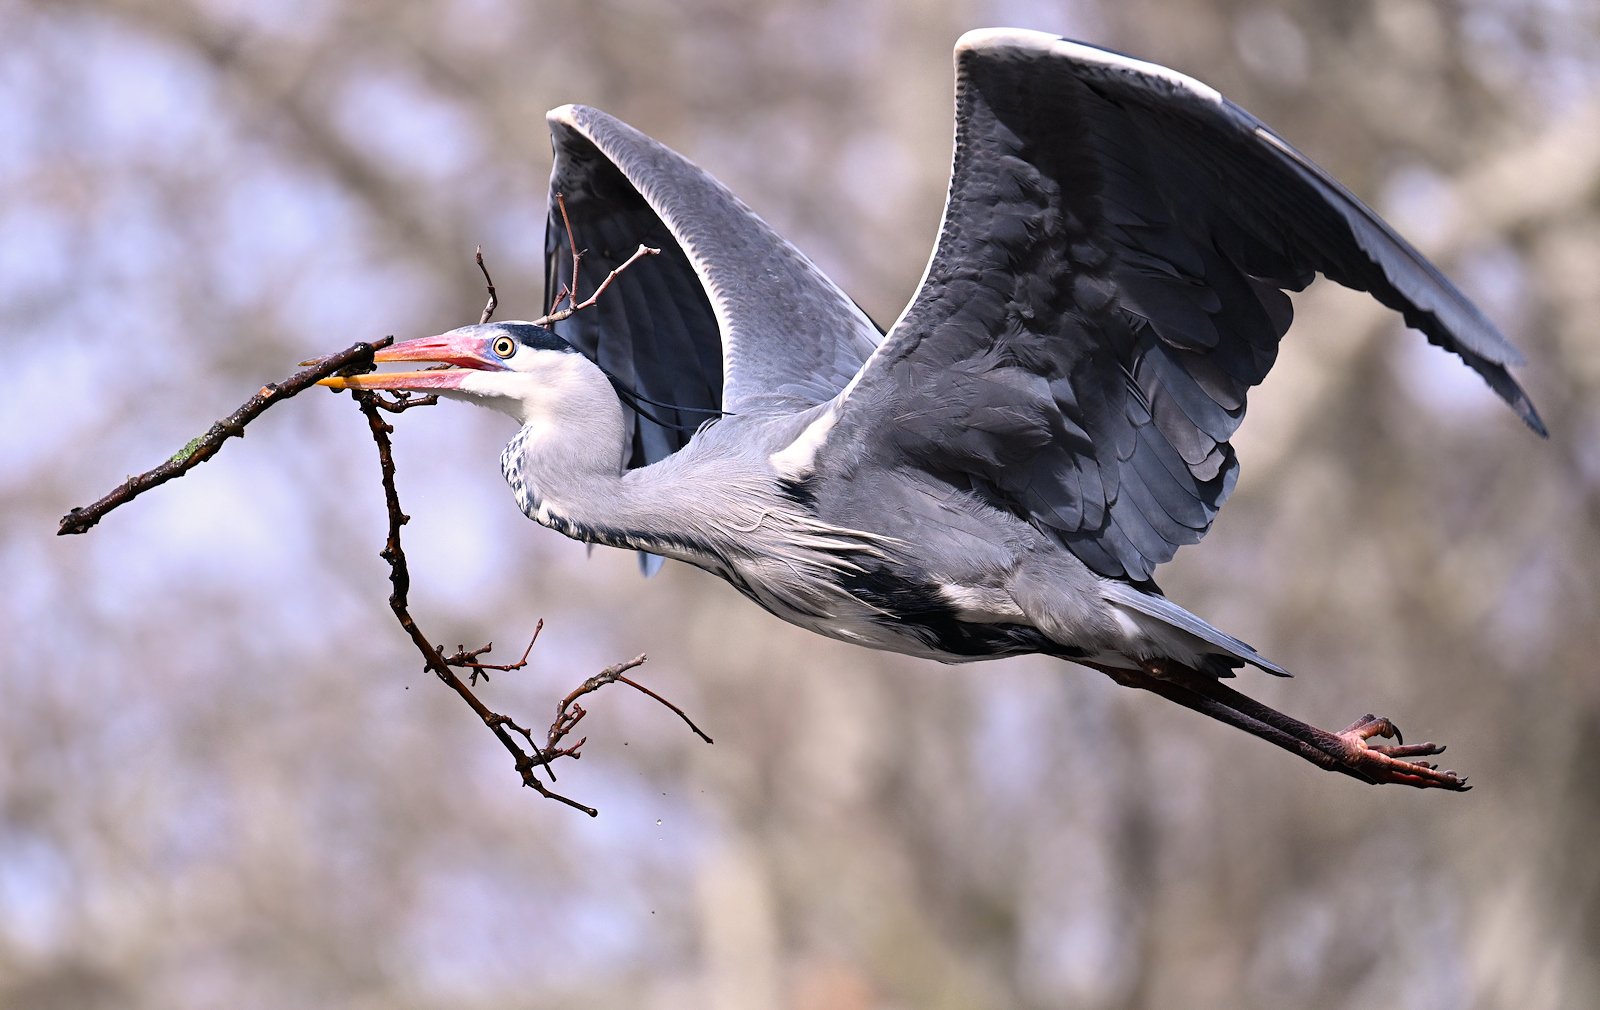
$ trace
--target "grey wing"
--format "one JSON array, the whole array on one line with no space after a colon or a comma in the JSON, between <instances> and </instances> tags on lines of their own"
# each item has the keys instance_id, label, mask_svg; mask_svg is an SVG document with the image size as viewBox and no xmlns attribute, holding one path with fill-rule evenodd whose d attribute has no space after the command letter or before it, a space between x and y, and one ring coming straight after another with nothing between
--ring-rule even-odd
<instances>
[{"instance_id":1,"label":"grey wing","mask_svg":"<svg viewBox=\"0 0 1600 1010\"><path fill-rule=\"evenodd\" d=\"M596 306L557 324L557 332L648 399L689 408L717 408L736 413L802 410L830 400L848 383L877 345L880 333L860 309L806 258L707 173L673 151L599 110L567 105L548 114L555 151L547 234L546 307L572 280L571 243L582 252L577 290L580 302L642 243L663 250L660 256L644 258L619 276ZM707 413L647 406L647 410L683 430L640 421L633 465L653 462L682 446ZM556 195L563 199L573 232L570 244Z\"/></svg>"},{"instance_id":2,"label":"grey wing","mask_svg":"<svg viewBox=\"0 0 1600 1010\"><path fill-rule=\"evenodd\" d=\"M660 249L660 254L636 263L616 279L594 306L553 324L551 328L630 389L662 406L643 405L648 417L628 413L633 433L629 467L644 466L666 457L686 444L695 428L723 405L722 347L714 311L695 270L665 224L616 165L575 128L552 115L550 122L555 150L546 238L545 312L550 312L573 285L573 244L580 252L576 300L582 302L642 244Z\"/></svg>"},{"instance_id":3,"label":"grey wing","mask_svg":"<svg viewBox=\"0 0 1600 1010\"><path fill-rule=\"evenodd\" d=\"M1528 399L1503 366L1521 361L1516 349L1441 274L1348 192L1245 112L1205 86L1161 67L1039 33L993 30L966 34L957 48L957 136L951 187L937 246L917 295L839 403L814 465L839 474L866 465L919 467L1029 518L1103 575L1143 581L1180 546L1200 540L1234 486L1238 465L1228 440L1243 416L1246 390L1266 377L1292 316L1285 289L1302 289L1317 272L1373 295L1476 370L1538 432L1544 430Z\"/></svg>"}]
</instances>

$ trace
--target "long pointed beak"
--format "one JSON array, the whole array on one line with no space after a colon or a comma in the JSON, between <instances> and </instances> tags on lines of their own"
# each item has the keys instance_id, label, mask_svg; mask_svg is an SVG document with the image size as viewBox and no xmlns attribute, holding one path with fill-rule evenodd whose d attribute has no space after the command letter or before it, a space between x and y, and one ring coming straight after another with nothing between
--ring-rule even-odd
<instances>
[{"instance_id":1,"label":"long pointed beak","mask_svg":"<svg viewBox=\"0 0 1600 1010\"><path fill-rule=\"evenodd\" d=\"M405 361L432 361L456 367L405 372L382 372L324 378L318 384L337 389L433 390L458 388L473 370L504 370L505 366L490 350L491 341L482 334L457 331L402 342L376 352L373 359L378 362Z\"/></svg>"},{"instance_id":2,"label":"long pointed beak","mask_svg":"<svg viewBox=\"0 0 1600 1010\"><path fill-rule=\"evenodd\" d=\"M472 370L461 368L404 372L370 373L351 376L337 376L321 379L317 384L336 389L426 390L451 389L458 388L466 376L472 374Z\"/></svg>"},{"instance_id":3,"label":"long pointed beak","mask_svg":"<svg viewBox=\"0 0 1600 1010\"><path fill-rule=\"evenodd\" d=\"M481 329L475 326L438 335L400 342L375 353L374 360L378 362L403 361L431 361L480 370L504 370L504 363L490 351L491 340L480 333L465 332Z\"/></svg>"}]
</instances>

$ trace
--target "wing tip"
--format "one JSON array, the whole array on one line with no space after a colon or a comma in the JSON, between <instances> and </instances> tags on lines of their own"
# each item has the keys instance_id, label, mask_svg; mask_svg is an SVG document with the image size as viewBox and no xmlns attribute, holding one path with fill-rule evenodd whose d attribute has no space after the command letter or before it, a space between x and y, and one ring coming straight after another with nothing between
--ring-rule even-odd
<instances>
[{"instance_id":1,"label":"wing tip","mask_svg":"<svg viewBox=\"0 0 1600 1010\"><path fill-rule=\"evenodd\" d=\"M1483 379L1490 389L1506 403L1530 429L1543 438L1549 439L1549 432L1527 393L1514 378L1506 366L1508 362L1486 357L1465 346L1458 338L1454 346L1446 345ZM1502 336L1503 349L1507 352L1502 357L1522 360L1521 352Z\"/></svg>"},{"instance_id":2,"label":"wing tip","mask_svg":"<svg viewBox=\"0 0 1600 1010\"><path fill-rule=\"evenodd\" d=\"M1529 399L1524 395L1519 402L1513 402L1511 406L1527 426L1542 438L1548 440L1550 436L1547 427Z\"/></svg>"},{"instance_id":3,"label":"wing tip","mask_svg":"<svg viewBox=\"0 0 1600 1010\"><path fill-rule=\"evenodd\" d=\"M1262 657L1252 649L1252 657L1242 657L1247 664L1253 665L1267 673L1276 677L1293 679L1293 674L1282 667Z\"/></svg>"},{"instance_id":4,"label":"wing tip","mask_svg":"<svg viewBox=\"0 0 1600 1010\"><path fill-rule=\"evenodd\" d=\"M1495 369L1495 375L1484 375L1489 381L1490 386L1511 408L1526 425L1542 438L1549 439L1548 429L1527 394L1503 366Z\"/></svg>"}]
</instances>

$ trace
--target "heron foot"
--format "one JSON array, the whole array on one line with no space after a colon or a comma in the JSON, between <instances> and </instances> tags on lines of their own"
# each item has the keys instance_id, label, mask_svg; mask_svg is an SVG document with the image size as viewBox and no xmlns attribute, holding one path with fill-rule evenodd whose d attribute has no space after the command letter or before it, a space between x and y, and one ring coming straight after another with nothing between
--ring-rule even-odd
<instances>
[{"instance_id":1,"label":"heron foot","mask_svg":"<svg viewBox=\"0 0 1600 1010\"><path fill-rule=\"evenodd\" d=\"M1423 760L1415 760L1444 752L1445 746L1432 743L1406 745L1397 727L1389 720L1368 714L1342 732L1335 733L1301 722L1243 695L1212 677L1167 660L1156 660L1137 670L1082 663L1102 672L1124 686L1146 690L1249 733L1293 753L1326 770L1342 773L1370 784L1393 783L1415 787L1468 791L1467 778ZM1394 745L1368 743L1374 738L1395 739Z\"/></svg>"},{"instance_id":2,"label":"heron foot","mask_svg":"<svg viewBox=\"0 0 1600 1010\"><path fill-rule=\"evenodd\" d=\"M1338 757L1361 777L1380 783L1397 783L1422 788L1440 788L1464 792L1471 788L1464 777L1451 770L1440 771L1437 765L1424 761L1408 759L1435 755L1444 752L1446 746L1430 743L1406 745L1399 730L1389 719L1368 714L1335 736L1342 752ZM1396 740L1394 746L1368 743L1373 737Z\"/></svg>"}]
</instances>

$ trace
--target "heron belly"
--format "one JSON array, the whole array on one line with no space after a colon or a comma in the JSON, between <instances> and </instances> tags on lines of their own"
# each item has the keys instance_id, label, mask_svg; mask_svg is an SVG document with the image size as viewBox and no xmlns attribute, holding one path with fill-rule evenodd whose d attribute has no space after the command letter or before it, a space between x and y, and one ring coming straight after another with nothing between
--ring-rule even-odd
<instances>
[{"instance_id":1,"label":"heron belly","mask_svg":"<svg viewBox=\"0 0 1600 1010\"><path fill-rule=\"evenodd\" d=\"M1029 623L1004 589L951 585L916 577L921 573L903 571L879 558L861 558L836 568L824 592L812 579L797 579L793 569L756 560L742 564L735 562L697 563L728 581L748 598L784 621L833 639L865 647L949 663L966 662L1039 652L1070 657L1081 653L1052 641Z\"/></svg>"}]
</instances>

